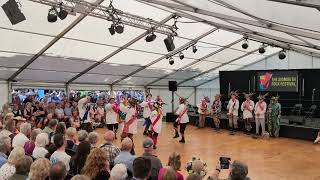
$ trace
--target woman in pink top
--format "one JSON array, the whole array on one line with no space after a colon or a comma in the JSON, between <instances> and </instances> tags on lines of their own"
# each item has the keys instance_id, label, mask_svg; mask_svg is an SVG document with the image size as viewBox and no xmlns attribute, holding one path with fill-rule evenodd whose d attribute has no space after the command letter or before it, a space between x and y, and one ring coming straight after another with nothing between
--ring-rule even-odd
<instances>
[{"instance_id":1,"label":"woman in pink top","mask_svg":"<svg viewBox=\"0 0 320 180\"><path fill-rule=\"evenodd\" d=\"M184 180L184 179L183 175L179 172L181 167L181 157L179 153L175 152L173 152L169 157L168 163L167 165L171 167L174 171L175 169L176 175L176 179L179 180ZM163 175L166 170L166 167L164 167L159 170L158 180L162 180Z\"/></svg>"}]
</instances>

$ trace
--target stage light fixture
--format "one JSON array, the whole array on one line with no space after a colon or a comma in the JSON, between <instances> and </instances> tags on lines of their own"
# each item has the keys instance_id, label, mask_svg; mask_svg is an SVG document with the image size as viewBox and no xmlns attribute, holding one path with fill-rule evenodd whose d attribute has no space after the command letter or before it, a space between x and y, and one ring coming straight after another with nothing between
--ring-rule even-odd
<instances>
[{"instance_id":1,"label":"stage light fixture","mask_svg":"<svg viewBox=\"0 0 320 180\"><path fill-rule=\"evenodd\" d=\"M57 21L57 10L53 7L49 10L47 18L48 22L52 23Z\"/></svg>"},{"instance_id":2,"label":"stage light fixture","mask_svg":"<svg viewBox=\"0 0 320 180\"><path fill-rule=\"evenodd\" d=\"M249 47L248 42L249 41L245 40L242 45L243 50L244 49L247 49Z\"/></svg>"},{"instance_id":3,"label":"stage light fixture","mask_svg":"<svg viewBox=\"0 0 320 180\"><path fill-rule=\"evenodd\" d=\"M151 42L155 40L157 36L153 33L155 32L150 33L152 34L147 35L145 39L147 43L148 42Z\"/></svg>"},{"instance_id":4,"label":"stage light fixture","mask_svg":"<svg viewBox=\"0 0 320 180\"><path fill-rule=\"evenodd\" d=\"M181 51L179 54L179 58L182 60L184 57L184 55Z\"/></svg>"},{"instance_id":5,"label":"stage light fixture","mask_svg":"<svg viewBox=\"0 0 320 180\"><path fill-rule=\"evenodd\" d=\"M280 51L279 54L279 59L282 60L286 58L286 53L284 49Z\"/></svg>"},{"instance_id":6,"label":"stage light fixture","mask_svg":"<svg viewBox=\"0 0 320 180\"><path fill-rule=\"evenodd\" d=\"M62 20L63 20L68 16L68 12L62 8L62 4L64 3L61 3L60 6L60 10L58 14L58 17Z\"/></svg>"},{"instance_id":7,"label":"stage light fixture","mask_svg":"<svg viewBox=\"0 0 320 180\"><path fill-rule=\"evenodd\" d=\"M123 24L120 23L116 25L115 28L115 32L118 32L116 33L120 34L124 32L124 28Z\"/></svg>"},{"instance_id":8,"label":"stage light fixture","mask_svg":"<svg viewBox=\"0 0 320 180\"><path fill-rule=\"evenodd\" d=\"M108 29L111 35L114 35L115 33L115 29L113 23Z\"/></svg>"},{"instance_id":9,"label":"stage light fixture","mask_svg":"<svg viewBox=\"0 0 320 180\"><path fill-rule=\"evenodd\" d=\"M265 47L265 45L261 45L259 48L258 52L261 54L265 53L266 52Z\"/></svg>"},{"instance_id":10,"label":"stage light fixture","mask_svg":"<svg viewBox=\"0 0 320 180\"><path fill-rule=\"evenodd\" d=\"M174 64L174 60L171 56L169 59L169 64L172 65Z\"/></svg>"},{"instance_id":11,"label":"stage light fixture","mask_svg":"<svg viewBox=\"0 0 320 180\"><path fill-rule=\"evenodd\" d=\"M174 37L172 36L168 36L168 37L164 39L164 42L168 52L173 51L175 48L174 42L172 41L174 41Z\"/></svg>"},{"instance_id":12,"label":"stage light fixture","mask_svg":"<svg viewBox=\"0 0 320 180\"><path fill-rule=\"evenodd\" d=\"M197 51L197 49L195 45L193 45L192 49L193 53L196 53Z\"/></svg>"}]
</instances>

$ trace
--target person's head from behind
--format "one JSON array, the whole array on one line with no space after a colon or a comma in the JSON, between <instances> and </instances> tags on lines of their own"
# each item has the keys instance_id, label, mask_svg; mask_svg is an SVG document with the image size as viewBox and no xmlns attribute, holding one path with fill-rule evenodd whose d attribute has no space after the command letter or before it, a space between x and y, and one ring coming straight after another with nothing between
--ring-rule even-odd
<instances>
[{"instance_id":1,"label":"person's head from behind","mask_svg":"<svg viewBox=\"0 0 320 180\"><path fill-rule=\"evenodd\" d=\"M58 120L54 119L50 119L52 120L49 120L48 127L54 130L56 129L58 122ZM51 113L51 118L52 118L52 114ZM49 117L49 114L48 115Z\"/></svg>"},{"instance_id":2,"label":"person's head from behind","mask_svg":"<svg viewBox=\"0 0 320 180\"><path fill-rule=\"evenodd\" d=\"M110 143L113 142L114 138L114 136L115 136L113 131L108 130L105 134L104 137L105 141Z\"/></svg>"},{"instance_id":3,"label":"person's head from behind","mask_svg":"<svg viewBox=\"0 0 320 180\"><path fill-rule=\"evenodd\" d=\"M51 166L50 171L50 175L49 173L50 180L64 180L67 174L67 172L65 164L62 162L60 161L56 163Z\"/></svg>"},{"instance_id":4,"label":"person's head from behind","mask_svg":"<svg viewBox=\"0 0 320 180\"><path fill-rule=\"evenodd\" d=\"M145 154L146 153L152 153L154 144L152 139L148 137L149 138L146 138L143 142L143 146Z\"/></svg>"},{"instance_id":5,"label":"person's head from behind","mask_svg":"<svg viewBox=\"0 0 320 180\"><path fill-rule=\"evenodd\" d=\"M88 136L88 132L84 130L80 130L78 133L78 140L81 142L87 140Z\"/></svg>"},{"instance_id":6,"label":"person's head from behind","mask_svg":"<svg viewBox=\"0 0 320 180\"><path fill-rule=\"evenodd\" d=\"M35 145L38 147L47 147L45 146L49 144L48 134L46 133L41 133L36 136Z\"/></svg>"},{"instance_id":7,"label":"person's head from behind","mask_svg":"<svg viewBox=\"0 0 320 180\"><path fill-rule=\"evenodd\" d=\"M127 137L123 139L121 143L121 149L122 151L126 151L130 152L131 151L133 147L133 143L131 139Z\"/></svg>"},{"instance_id":8,"label":"person's head from behind","mask_svg":"<svg viewBox=\"0 0 320 180\"><path fill-rule=\"evenodd\" d=\"M31 165L33 162L32 158L29 156L24 155L23 157L19 158L19 159L16 164L15 166L16 170L16 174L23 175L28 175L28 174L30 170Z\"/></svg>"},{"instance_id":9,"label":"person's head from behind","mask_svg":"<svg viewBox=\"0 0 320 180\"><path fill-rule=\"evenodd\" d=\"M98 142L98 133L94 132L90 132L88 136L88 140L90 144L94 147L95 147Z\"/></svg>"},{"instance_id":10,"label":"person's head from behind","mask_svg":"<svg viewBox=\"0 0 320 180\"><path fill-rule=\"evenodd\" d=\"M72 177L71 180L90 180L92 179L87 176L83 175L76 175Z\"/></svg>"},{"instance_id":11,"label":"person's head from behind","mask_svg":"<svg viewBox=\"0 0 320 180\"><path fill-rule=\"evenodd\" d=\"M66 137L69 139L74 139L76 137L77 133L77 132L76 128L73 127L69 127L66 131Z\"/></svg>"},{"instance_id":12,"label":"person's head from behind","mask_svg":"<svg viewBox=\"0 0 320 180\"><path fill-rule=\"evenodd\" d=\"M202 180L201 176L197 174L191 174L185 179L188 180Z\"/></svg>"},{"instance_id":13,"label":"person's head from behind","mask_svg":"<svg viewBox=\"0 0 320 180\"><path fill-rule=\"evenodd\" d=\"M4 153L4 154L8 153L11 149L11 138L7 136L3 135L1 135L0 138L0 152Z\"/></svg>"},{"instance_id":14,"label":"person's head from behind","mask_svg":"<svg viewBox=\"0 0 320 180\"><path fill-rule=\"evenodd\" d=\"M125 165L123 164L116 164L112 169L110 173L110 176L112 180L126 180L128 176L127 171L127 169Z\"/></svg>"},{"instance_id":15,"label":"person's head from behind","mask_svg":"<svg viewBox=\"0 0 320 180\"><path fill-rule=\"evenodd\" d=\"M179 171L181 167L181 157L179 153L175 152L174 152L169 156L168 165L168 166L172 167L175 171Z\"/></svg>"},{"instance_id":16,"label":"person's head from behind","mask_svg":"<svg viewBox=\"0 0 320 180\"><path fill-rule=\"evenodd\" d=\"M64 147L64 142L65 138L64 140L64 135L60 134L56 134L55 136L54 134L54 140L53 138L54 144L57 148L58 149Z\"/></svg>"},{"instance_id":17,"label":"person's head from behind","mask_svg":"<svg viewBox=\"0 0 320 180\"><path fill-rule=\"evenodd\" d=\"M56 127L55 133L56 132L58 134L63 134L64 135L66 131L66 124L63 122L59 122Z\"/></svg>"},{"instance_id":18,"label":"person's head from behind","mask_svg":"<svg viewBox=\"0 0 320 180\"><path fill-rule=\"evenodd\" d=\"M240 161L235 160L231 165L230 168L230 173L229 175L231 180L245 180L247 176L248 172L248 166L242 162Z\"/></svg>"},{"instance_id":19,"label":"person's head from behind","mask_svg":"<svg viewBox=\"0 0 320 180\"><path fill-rule=\"evenodd\" d=\"M106 151L103 150L99 148L94 148L87 157L85 165L83 168L83 174L91 178L95 178L98 173L102 170L106 170L108 168L109 164L106 157L107 156Z\"/></svg>"},{"instance_id":20,"label":"person's head from behind","mask_svg":"<svg viewBox=\"0 0 320 180\"><path fill-rule=\"evenodd\" d=\"M41 130L39 129L36 129L32 130L30 137L30 140L34 142L36 141L36 137L41 133Z\"/></svg>"},{"instance_id":21,"label":"person's head from behind","mask_svg":"<svg viewBox=\"0 0 320 180\"><path fill-rule=\"evenodd\" d=\"M23 157L25 154L24 148L20 147L15 147L11 152L8 158L8 161L7 162L12 165L16 165L21 157Z\"/></svg>"},{"instance_id":22,"label":"person's head from behind","mask_svg":"<svg viewBox=\"0 0 320 180\"><path fill-rule=\"evenodd\" d=\"M177 179L176 172L173 168L169 166L170 167L166 167L162 177L162 180L175 180Z\"/></svg>"},{"instance_id":23,"label":"person's head from behind","mask_svg":"<svg viewBox=\"0 0 320 180\"><path fill-rule=\"evenodd\" d=\"M14 131L16 126L15 127L14 115L13 113L10 113L6 114L3 121L4 129L8 130L8 131L12 132Z\"/></svg>"},{"instance_id":24,"label":"person's head from behind","mask_svg":"<svg viewBox=\"0 0 320 180\"><path fill-rule=\"evenodd\" d=\"M44 180L49 176L51 164L49 160L45 158L40 158L38 159L32 163L29 174L29 180Z\"/></svg>"},{"instance_id":25,"label":"person's head from behind","mask_svg":"<svg viewBox=\"0 0 320 180\"><path fill-rule=\"evenodd\" d=\"M151 172L151 160L147 158L143 157L137 157L133 162L133 175L135 178L142 179L146 179L150 176Z\"/></svg>"}]
</instances>

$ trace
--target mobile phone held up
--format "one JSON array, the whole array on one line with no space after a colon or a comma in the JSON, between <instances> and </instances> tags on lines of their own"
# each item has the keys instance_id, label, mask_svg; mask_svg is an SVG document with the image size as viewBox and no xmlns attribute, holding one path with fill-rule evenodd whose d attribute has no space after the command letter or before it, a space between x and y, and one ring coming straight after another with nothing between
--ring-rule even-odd
<instances>
[{"instance_id":1,"label":"mobile phone held up","mask_svg":"<svg viewBox=\"0 0 320 180\"><path fill-rule=\"evenodd\" d=\"M231 158L227 157L220 157L220 163L221 169L229 169L229 165L230 165Z\"/></svg>"}]
</instances>

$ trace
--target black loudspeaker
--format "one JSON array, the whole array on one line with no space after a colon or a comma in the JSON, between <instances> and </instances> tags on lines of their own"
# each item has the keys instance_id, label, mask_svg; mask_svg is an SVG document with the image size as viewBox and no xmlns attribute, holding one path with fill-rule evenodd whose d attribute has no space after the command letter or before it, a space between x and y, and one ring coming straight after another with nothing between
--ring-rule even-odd
<instances>
[{"instance_id":1,"label":"black loudspeaker","mask_svg":"<svg viewBox=\"0 0 320 180\"><path fill-rule=\"evenodd\" d=\"M2 8L12 24L13 25L17 24L27 19L25 17L24 15L19 8L17 3L16 0L8 0L4 5L3 3Z\"/></svg>"},{"instance_id":2,"label":"black loudspeaker","mask_svg":"<svg viewBox=\"0 0 320 180\"><path fill-rule=\"evenodd\" d=\"M171 51L172 51L176 48L175 47L173 40L173 37L172 36L168 36L165 40L164 38L164 42L166 46L168 52Z\"/></svg>"},{"instance_id":3,"label":"black loudspeaker","mask_svg":"<svg viewBox=\"0 0 320 180\"><path fill-rule=\"evenodd\" d=\"M177 81L169 81L169 91L177 91Z\"/></svg>"}]
</instances>

